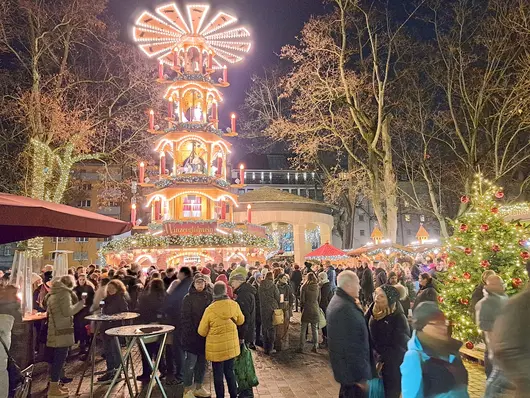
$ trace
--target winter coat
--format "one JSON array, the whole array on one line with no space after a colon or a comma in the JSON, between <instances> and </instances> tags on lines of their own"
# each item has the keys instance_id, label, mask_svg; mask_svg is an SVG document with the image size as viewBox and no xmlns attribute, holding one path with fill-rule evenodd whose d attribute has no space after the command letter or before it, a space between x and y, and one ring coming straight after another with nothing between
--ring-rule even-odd
<instances>
[{"instance_id":1,"label":"winter coat","mask_svg":"<svg viewBox=\"0 0 530 398\"><path fill-rule=\"evenodd\" d=\"M181 318L181 311L182 303L184 298L188 293L193 281L192 276L184 279L178 283L174 289L167 295L163 308L164 312L167 316L168 322L175 327L175 333L178 334L180 333Z\"/></svg>"},{"instance_id":2,"label":"winter coat","mask_svg":"<svg viewBox=\"0 0 530 398\"><path fill-rule=\"evenodd\" d=\"M47 346L56 348L61 347L69 347L74 345L74 331L73 316L80 311L81 311L84 305L82 301L73 304L73 291L59 281L55 281L52 286L51 290L46 300L46 304L48 317L48 323Z\"/></svg>"},{"instance_id":3,"label":"winter coat","mask_svg":"<svg viewBox=\"0 0 530 398\"><path fill-rule=\"evenodd\" d=\"M113 315L128 311L129 309L125 294L116 293L116 294L107 296L104 301L103 312L104 315ZM109 329L121 326L123 322L119 321L105 321L101 323L101 330L104 336L106 336L104 333Z\"/></svg>"},{"instance_id":4,"label":"winter coat","mask_svg":"<svg viewBox=\"0 0 530 398\"><path fill-rule=\"evenodd\" d=\"M272 319L273 321L273 313L275 309L279 309L279 300L280 298L278 289L274 282L267 279L262 281L258 289L259 300L260 304L260 310L262 329L265 330L273 328Z\"/></svg>"},{"instance_id":5,"label":"winter coat","mask_svg":"<svg viewBox=\"0 0 530 398\"><path fill-rule=\"evenodd\" d=\"M327 309L326 316L327 323L328 345L330 360L335 380L342 385L353 385L364 380L369 380L372 378L370 353L369 336L364 316L362 310L352 297L347 294L339 287L330 302Z\"/></svg>"},{"instance_id":6,"label":"winter coat","mask_svg":"<svg viewBox=\"0 0 530 398\"><path fill-rule=\"evenodd\" d=\"M284 302L280 304L280 308L282 308L287 315L287 319L290 319L292 315L292 307L294 303L295 299L292 286L288 283L284 283L281 281L277 281L276 285L281 296L283 293Z\"/></svg>"},{"instance_id":7,"label":"winter coat","mask_svg":"<svg viewBox=\"0 0 530 398\"><path fill-rule=\"evenodd\" d=\"M238 287L234 292L236 296L236 301L239 305L245 319L244 323L238 327L238 332L239 338L250 344L254 342L255 337L256 305L256 300L257 290L248 283L245 282Z\"/></svg>"},{"instance_id":8,"label":"winter coat","mask_svg":"<svg viewBox=\"0 0 530 398\"><path fill-rule=\"evenodd\" d=\"M245 320L244 316L237 302L227 298L214 301L211 305L207 307L201 320L198 329L198 333L207 339L205 349L206 359L213 362L222 362L239 356L240 352L240 348L237 327L243 324Z\"/></svg>"},{"instance_id":9,"label":"winter coat","mask_svg":"<svg viewBox=\"0 0 530 398\"><path fill-rule=\"evenodd\" d=\"M403 398L470 398L467 390L468 378L468 373L461 360L457 348L454 353L448 356L448 360L441 358L430 356L424 349L415 330L407 345L408 349L406 353L402 364L400 368L402 376L402 394Z\"/></svg>"},{"instance_id":10,"label":"winter coat","mask_svg":"<svg viewBox=\"0 0 530 398\"><path fill-rule=\"evenodd\" d=\"M0 347L0 397L7 397L9 392L9 379L7 369L8 354L5 350L1 344ZM11 346L11 333L13 325L15 320L13 316L8 314L0 314L0 336L3 341L9 350Z\"/></svg>"},{"instance_id":11,"label":"winter coat","mask_svg":"<svg viewBox=\"0 0 530 398\"><path fill-rule=\"evenodd\" d=\"M368 298L372 297L374 290L374 282L372 272L369 267L367 267L363 269L360 279L360 282L364 297Z\"/></svg>"},{"instance_id":12,"label":"winter coat","mask_svg":"<svg viewBox=\"0 0 530 398\"><path fill-rule=\"evenodd\" d=\"M437 302L437 292L434 287L432 283L430 282L425 286L421 286L416 298L413 307L413 311L420 303L428 301Z\"/></svg>"},{"instance_id":13,"label":"winter coat","mask_svg":"<svg viewBox=\"0 0 530 398\"><path fill-rule=\"evenodd\" d=\"M326 270L327 275L330 285L332 291L335 291L336 287L336 271L334 267L332 266L331 266Z\"/></svg>"},{"instance_id":14,"label":"winter coat","mask_svg":"<svg viewBox=\"0 0 530 398\"><path fill-rule=\"evenodd\" d=\"M198 355L204 355L206 341L204 337L199 335L197 331L206 308L212 303L213 298L208 288L200 292L197 291L194 285L191 285L189 292L183 299L181 311L181 343L184 350L185 351Z\"/></svg>"},{"instance_id":15,"label":"winter coat","mask_svg":"<svg viewBox=\"0 0 530 398\"><path fill-rule=\"evenodd\" d=\"M294 292L297 296L299 294L299 290L302 280L302 272L299 270L293 270L292 272L291 281L292 286L293 286Z\"/></svg>"},{"instance_id":16,"label":"winter coat","mask_svg":"<svg viewBox=\"0 0 530 398\"><path fill-rule=\"evenodd\" d=\"M86 284L82 286L75 286L73 290L77 297L80 302L82 299L82 294L87 292L86 306L74 316L74 328L75 340L78 341L85 333L85 327L89 322L84 318L90 314L90 307L93 305L95 293L93 287L90 285Z\"/></svg>"},{"instance_id":17,"label":"winter coat","mask_svg":"<svg viewBox=\"0 0 530 398\"><path fill-rule=\"evenodd\" d=\"M421 275L421 271L420 267L416 264L413 264L411 268L411 274L412 280L416 282L419 280L419 276Z\"/></svg>"},{"instance_id":18,"label":"winter coat","mask_svg":"<svg viewBox=\"0 0 530 398\"><path fill-rule=\"evenodd\" d=\"M305 323L318 324L319 320L319 306L321 295L320 286L316 283L307 283L302 286L301 291L301 297L300 301L302 309L301 323Z\"/></svg>"},{"instance_id":19,"label":"winter coat","mask_svg":"<svg viewBox=\"0 0 530 398\"><path fill-rule=\"evenodd\" d=\"M530 328L530 289L527 287L524 291L510 298L501 315L497 317L493 330L493 356L503 371L506 377L515 383L518 395L524 397L530 396L530 374L527 369L530 369L530 340L528 337L528 331Z\"/></svg>"},{"instance_id":20,"label":"winter coat","mask_svg":"<svg viewBox=\"0 0 530 398\"><path fill-rule=\"evenodd\" d=\"M326 282L320 286L320 298L319 305L320 307L324 312L325 313L330 302L333 296L333 291L331 287L331 283L330 282Z\"/></svg>"},{"instance_id":21,"label":"winter coat","mask_svg":"<svg viewBox=\"0 0 530 398\"><path fill-rule=\"evenodd\" d=\"M165 293L164 295L157 293L156 294L146 291L140 295L137 310L140 315L138 319L138 324L144 324L155 323L163 321L163 315L162 308L165 298Z\"/></svg>"},{"instance_id":22,"label":"winter coat","mask_svg":"<svg viewBox=\"0 0 530 398\"><path fill-rule=\"evenodd\" d=\"M373 309L375 304L371 304L364 317L367 319L373 349L383 358L383 362L386 360L395 360L401 364L404 355L407 350L407 344L410 338L410 330L407 318L403 312L401 305L397 304L394 312L381 319L377 320L373 317Z\"/></svg>"},{"instance_id":23,"label":"winter coat","mask_svg":"<svg viewBox=\"0 0 530 398\"><path fill-rule=\"evenodd\" d=\"M469 312L473 320L475 321L476 313L476 306L477 304L484 296L483 292L484 288L484 284L481 283L476 286L472 294L469 305Z\"/></svg>"},{"instance_id":24,"label":"winter coat","mask_svg":"<svg viewBox=\"0 0 530 398\"><path fill-rule=\"evenodd\" d=\"M376 276L375 279L375 288L377 288L383 285L387 284L387 282L388 280L386 271L382 268L377 268L375 271Z\"/></svg>"}]
</instances>

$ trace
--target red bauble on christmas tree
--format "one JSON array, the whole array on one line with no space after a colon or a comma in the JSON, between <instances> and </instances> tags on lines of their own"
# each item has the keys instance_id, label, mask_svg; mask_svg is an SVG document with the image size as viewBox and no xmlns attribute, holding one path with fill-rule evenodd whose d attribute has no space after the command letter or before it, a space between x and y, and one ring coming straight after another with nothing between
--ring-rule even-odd
<instances>
[{"instance_id":1,"label":"red bauble on christmas tree","mask_svg":"<svg viewBox=\"0 0 530 398\"><path fill-rule=\"evenodd\" d=\"M491 209L491 213L496 214L500 211L499 210L497 207L492 207Z\"/></svg>"},{"instance_id":2,"label":"red bauble on christmas tree","mask_svg":"<svg viewBox=\"0 0 530 398\"><path fill-rule=\"evenodd\" d=\"M462 195L460 199L461 201L461 202L466 204L469 203L470 199L468 196L464 195L463 196Z\"/></svg>"},{"instance_id":3,"label":"red bauble on christmas tree","mask_svg":"<svg viewBox=\"0 0 530 398\"><path fill-rule=\"evenodd\" d=\"M468 247L467 246L464 250L464 253L467 255L471 255L472 253L472 249Z\"/></svg>"},{"instance_id":4,"label":"red bauble on christmas tree","mask_svg":"<svg viewBox=\"0 0 530 398\"><path fill-rule=\"evenodd\" d=\"M495 197L498 199L502 199L504 197L504 193L502 191L498 191L495 193Z\"/></svg>"},{"instance_id":5,"label":"red bauble on christmas tree","mask_svg":"<svg viewBox=\"0 0 530 398\"><path fill-rule=\"evenodd\" d=\"M483 232L485 232L489 230L489 225L487 224L483 224L480 226L480 230Z\"/></svg>"},{"instance_id":6,"label":"red bauble on christmas tree","mask_svg":"<svg viewBox=\"0 0 530 398\"><path fill-rule=\"evenodd\" d=\"M469 280L471 278L471 274L468 272L464 272L463 274L463 278L467 280Z\"/></svg>"},{"instance_id":7,"label":"red bauble on christmas tree","mask_svg":"<svg viewBox=\"0 0 530 398\"><path fill-rule=\"evenodd\" d=\"M494 244L493 246L492 244L491 250L496 253L497 251L498 253L501 249L499 245L498 244Z\"/></svg>"},{"instance_id":8,"label":"red bauble on christmas tree","mask_svg":"<svg viewBox=\"0 0 530 398\"><path fill-rule=\"evenodd\" d=\"M460 227L460 231L462 232L466 232L468 229L468 225L466 224L461 224Z\"/></svg>"},{"instance_id":9,"label":"red bauble on christmas tree","mask_svg":"<svg viewBox=\"0 0 530 398\"><path fill-rule=\"evenodd\" d=\"M474 343L470 341L467 341L465 345L467 349L468 349L472 350L474 347Z\"/></svg>"},{"instance_id":10,"label":"red bauble on christmas tree","mask_svg":"<svg viewBox=\"0 0 530 398\"><path fill-rule=\"evenodd\" d=\"M490 264L491 263L487 260L482 260L480 264L481 266L481 267L485 268L489 268Z\"/></svg>"},{"instance_id":11,"label":"red bauble on christmas tree","mask_svg":"<svg viewBox=\"0 0 530 398\"><path fill-rule=\"evenodd\" d=\"M525 251L524 251L520 253L521 258L524 260L528 260L530 257L530 256L529 252Z\"/></svg>"},{"instance_id":12,"label":"red bauble on christmas tree","mask_svg":"<svg viewBox=\"0 0 530 398\"><path fill-rule=\"evenodd\" d=\"M522 284L523 283L522 279L517 277L518 278L513 278L512 280L512 284L515 288L519 288Z\"/></svg>"}]
</instances>

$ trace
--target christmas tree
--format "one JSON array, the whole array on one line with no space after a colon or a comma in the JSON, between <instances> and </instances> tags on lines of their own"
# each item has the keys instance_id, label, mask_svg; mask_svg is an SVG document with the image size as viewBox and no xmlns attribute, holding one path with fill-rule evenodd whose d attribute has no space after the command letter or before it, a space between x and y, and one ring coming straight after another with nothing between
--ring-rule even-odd
<instances>
[{"instance_id":1,"label":"christmas tree","mask_svg":"<svg viewBox=\"0 0 530 398\"><path fill-rule=\"evenodd\" d=\"M493 270L502 277L506 285L506 291L509 296L516 293L523 287L527 277L524 265L529 257L527 246L528 230L519 223L505 221L502 203L504 196L503 191L479 174L472 187L472 196L461 196L461 202L469 205L467 211L454 222L454 234L447 242L447 256L448 270L442 278L443 283L439 298L441 308L453 324L453 337L465 342L468 348L473 348L473 343L481 340L481 335L471 316L473 310L469 307L472 294L476 286L481 283L481 274L488 269Z\"/></svg>"}]
</instances>

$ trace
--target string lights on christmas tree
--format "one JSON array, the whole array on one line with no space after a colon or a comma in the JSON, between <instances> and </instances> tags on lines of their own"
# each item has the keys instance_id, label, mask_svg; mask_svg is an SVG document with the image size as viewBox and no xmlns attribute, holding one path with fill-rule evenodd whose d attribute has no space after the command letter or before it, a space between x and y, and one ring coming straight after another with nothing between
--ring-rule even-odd
<instances>
[{"instance_id":1,"label":"string lights on christmas tree","mask_svg":"<svg viewBox=\"0 0 530 398\"><path fill-rule=\"evenodd\" d=\"M529 231L521 225L514 222L506 221L503 217L504 212L502 203L504 195L501 189L478 173L472 188L472 196L461 196L461 202L469 205L469 209L464 215L454 222L454 235L447 240L448 262L448 271L442 277L442 287L439 298L442 310L454 325L453 332L454 337L465 342L468 349L481 339L480 331L473 321L471 315L474 310L468 307L474 288L481 283L481 275L486 269L495 271L505 281L507 294L511 295L519 291L527 277L524 265L527 251L526 247Z\"/></svg>"}]
</instances>

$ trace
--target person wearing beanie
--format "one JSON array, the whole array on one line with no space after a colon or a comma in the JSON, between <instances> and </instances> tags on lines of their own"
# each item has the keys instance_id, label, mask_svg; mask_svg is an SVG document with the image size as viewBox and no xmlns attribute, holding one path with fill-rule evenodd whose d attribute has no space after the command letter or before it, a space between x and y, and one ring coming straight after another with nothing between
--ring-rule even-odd
<instances>
[{"instance_id":1,"label":"person wearing beanie","mask_svg":"<svg viewBox=\"0 0 530 398\"><path fill-rule=\"evenodd\" d=\"M207 307L201 320L198 329L198 334L206 338L205 355L207 360L212 362L215 392L217 398L224 398L224 387L223 376L226 380L230 398L237 398L237 385L234 372L234 358L240 355L240 342L237 327L244 324L245 318L238 303L228 298L226 286L222 281L215 283L213 289L213 303Z\"/></svg>"},{"instance_id":2,"label":"person wearing beanie","mask_svg":"<svg viewBox=\"0 0 530 398\"><path fill-rule=\"evenodd\" d=\"M401 381L400 366L407 348L407 343L410 336L410 331L407 319L399 302L400 294L396 288L388 284L384 284L376 289L374 302L369 308L366 315L373 348L378 354L382 363L382 375L385 393L385 398L399 398L401 393Z\"/></svg>"},{"instance_id":3,"label":"person wearing beanie","mask_svg":"<svg viewBox=\"0 0 530 398\"><path fill-rule=\"evenodd\" d=\"M221 281L221 282L225 283L225 284L227 288L227 294L230 299L233 299L234 297L232 287L228 284L228 280L226 274L219 274L215 282Z\"/></svg>"},{"instance_id":4,"label":"person wearing beanie","mask_svg":"<svg viewBox=\"0 0 530 398\"><path fill-rule=\"evenodd\" d=\"M468 389L468 373L461 360L459 352L462 343L450 337L445 316L434 302L422 302L414 309L412 320L413 334L407 345L407 351L400 369L402 376L402 398L409 398L430 397L435 398L469 398Z\"/></svg>"},{"instance_id":5,"label":"person wearing beanie","mask_svg":"<svg viewBox=\"0 0 530 398\"><path fill-rule=\"evenodd\" d=\"M333 288L328 278L328 272L322 272L318 275L319 279L320 293L320 298L319 305L322 310L324 314L326 314L327 308L333 296L334 292ZM327 348L327 326L322 328L323 342L321 343L320 348Z\"/></svg>"},{"instance_id":6,"label":"person wearing beanie","mask_svg":"<svg viewBox=\"0 0 530 398\"><path fill-rule=\"evenodd\" d=\"M182 346L185 352L184 379L184 398L205 397L210 397L211 395L203 386L204 377L206 369L205 344L205 338L197 333L201 320L207 307L212 303L213 297L208 285L207 277L200 272L193 277L193 283L190 287L189 292L183 299L181 314L181 331Z\"/></svg>"},{"instance_id":7,"label":"person wearing beanie","mask_svg":"<svg viewBox=\"0 0 530 398\"><path fill-rule=\"evenodd\" d=\"M236 275L240 275L244 277L245 279L246 280L248 273L246 266L246 263L242 261L239 266L232 271L231 271L229 279L230 282Z\"/></svg>"}]
</instances>

